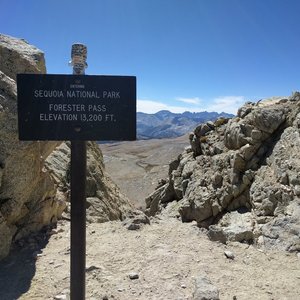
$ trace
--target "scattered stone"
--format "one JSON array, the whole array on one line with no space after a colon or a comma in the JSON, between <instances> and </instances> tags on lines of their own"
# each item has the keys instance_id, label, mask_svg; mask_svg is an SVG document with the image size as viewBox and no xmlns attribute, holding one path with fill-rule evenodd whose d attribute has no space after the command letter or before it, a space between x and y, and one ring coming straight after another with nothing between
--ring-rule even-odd
<instances>
[{"instance_id":1,"label":"scattered stone","mask_svg":"<svg viewBox=\"0 0 300 300\"><path fill-rule=\"evenodd\" d=\"M210 280L205 276L200 275L196 280L196 283L195 290L193 294L193 300L219 300L219 292L216 286L214 286Z\"/></svg>"},{"instance_id":2,"label":"scattered stone","mask_svg":"<svg viewBox=\"0 0 300 300\"><path fill-rule=\"evenodd\" d=\"M68 300L69 298L67 295L63 294L58 294L60 295L56 295L54 298L54 300Z\"/></svg>"},{"instance_id":3,"label":"scattered stone","mask_svg":"<svg viewBox=\"0 0 300 300\"><path fill-rule=\"evenodd\" d=\"M142 211L136 210L128 214L127 218L123 221L123 225L129 230L136 230L140 229L143 224L150 224L150 220Z\"/></svg>"},{"instance_id":4,"label":"scattered stone","mask_svg":"<svg viewBox=\"0 0 300 300\"><path fill-rule=\"evenodd\" d=\"M57 264L53 267L55 268L58 268L62 266L64 264L59 263L61 264Z\"/></svg>"},{"instance_id":5,"label":"scattered stone","mask_svg":"<svg viewBox=\"0 0 300 300\"><path fill-rule=\"evenodd\" d=\"M127 229L130 230L138 230L142 227L141 226L140 224L131 223L127 225Z\"/></svg>"},{"instance_id":6,"label":"scattered stone","mask_svg":"<svg viewBox=\"0 0 300 300\"><path fill-rule=\"evenodd\" d=\"M36 258L44 256L43 255L41 252L41 250L37 250L39 251L34 251L32 254L33 257Z\"/></svg>"},{"instance_id":7,"label":"scattered stone","mask_svg":"<svg viewBox=\"0 0 300 300\"><path fill-rule=\"evenodd\" d=\"M228 259L234 260L235 256L233 252L228 250L226 250L225 249L224 254Z\"/></svg>"},{"instance_id":8,"label":"scattered stone","mask_svg":"<svg viewBox=\"0 0 300 300\"><path fill-rule=\"evenodd\" d=\"M130 272L132 273L128 273L130 274L128 275L131 280L134 280L139 279L139 274L135 272Z\"/></svg>"},{"instance_id":9,"label":"scattered stone","mask_svg":"<svg viewBox=\"0 0 300 300\"><path fill-rule=\"evenodd\" d=\"M92 272L92 271L101 269L101 268L94 265L90 265L92 266L87 266L86 268L86 272Z\"/></svg>"}]
</instances>

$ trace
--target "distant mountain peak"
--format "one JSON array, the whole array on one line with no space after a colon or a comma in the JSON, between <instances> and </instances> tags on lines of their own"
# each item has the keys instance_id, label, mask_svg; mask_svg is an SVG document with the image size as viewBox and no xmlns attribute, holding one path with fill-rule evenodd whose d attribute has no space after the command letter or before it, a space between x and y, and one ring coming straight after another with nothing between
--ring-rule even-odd
<instances>
[{"instance_id":1,"label":"distant mountain peak","mask_svg":"<svg viewBox=\"0 0 300 300\"><path fill-rule=\"evenodd\" d=\"M161 110L154 114L150 114L138 112L137 115L137 134L139 139L167 138L169 138L181 136L191 131L197 126L202 123L209 121L213 121L221 117L230 118L235 116L224 112L221 113L213 112L202 111L204 112L192 112L186 111L183 113L173 113L167 110Z\"/></svg>"}]
</instances>

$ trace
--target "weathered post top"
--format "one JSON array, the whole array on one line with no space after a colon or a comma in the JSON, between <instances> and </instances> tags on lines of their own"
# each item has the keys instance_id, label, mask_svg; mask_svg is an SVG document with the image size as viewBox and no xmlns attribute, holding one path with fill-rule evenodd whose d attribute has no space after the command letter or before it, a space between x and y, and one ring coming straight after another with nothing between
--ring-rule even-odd
<instances>
[{"instance_id":1,"label":"weathered post top","mask_svg":"<svg viewBox=\"0 0 300 300\"><path fill-rule=\"evenodd\" d=\"M87 48L84 44L78 43L76 43L72 45L71 54L71 59L70 63L73 67L73 74L78 74L76 75L84 74L85 72L85 68L87 68L87 62L86 64L87 54Z\"/></svg>"}]
</instances>

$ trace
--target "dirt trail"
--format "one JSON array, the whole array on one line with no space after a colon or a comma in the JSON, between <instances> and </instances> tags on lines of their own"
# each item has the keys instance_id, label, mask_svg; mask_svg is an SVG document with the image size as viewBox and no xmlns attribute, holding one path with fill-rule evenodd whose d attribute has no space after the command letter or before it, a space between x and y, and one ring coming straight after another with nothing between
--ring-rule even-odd
<instances>
[{"instance_id":1,"label":"dirt trail","mask_svg":"<svg viewBox=\"0 0 300 300\"><path fill-rule=\"evenodd\" d=\"M253 299L280 300L287 299L294 300L299 299L300 291L300 261L296 254L292 254L281 252L261 252L252 246L237 243L225 245L210 241L203 232L192 223L181 223L178 219L163 217L152 219L151 225L145 225L140 231L129 231L119 222L112 222L101 224L90 224L87 228L87 286L86 299L153 300L168 300L191 299L195 288L195 278L204 273L220 291L220 299L233 299L244 300ZM7 260L1 266L0 281L10 283L0 289L0 299L4 300L21 299L68 299L69 291L69 223L62 221L58 226L45 248L41 249L40 254L27 252L28 256L21 265L17 260ZM23 289L16 293L18 273L12 274L5 278L5 270L14 267L16 272L23 272ZM234 252L235 260L227 259L224 254L225 249ZM130 272L136 272L140 278L133 280L129 279ZM25 272L31 268L31 272Z\"/></svg>"}]
</instances>

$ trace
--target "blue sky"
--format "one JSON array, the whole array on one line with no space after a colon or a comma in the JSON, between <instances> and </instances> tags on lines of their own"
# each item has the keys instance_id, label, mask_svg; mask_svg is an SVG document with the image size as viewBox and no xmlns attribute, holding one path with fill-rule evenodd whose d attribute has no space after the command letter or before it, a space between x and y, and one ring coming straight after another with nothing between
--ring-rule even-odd
<instances>
[{"instance_id":1,"label":"blue sky","mask_svg":"<svg viewBox=\"0 0 300 300\"><path fill-rule=\"evenodd\" d=\"M193 111L222 111L235 113L238 107L247 100L253 101L272 96L287 96L300 87L300 27L299 23L300 1L296 0L103 0L96 1L56 0L34 1L0 0L0 33L25 39L45 52L48 73L57 74L70 74L72 70L68 65L71 45L76 42L85 43L88 48L88 68L85 74L118 75L137 75L138 110L151 113L165 108L174 112Z\"/></svg>"}]
</instances>

